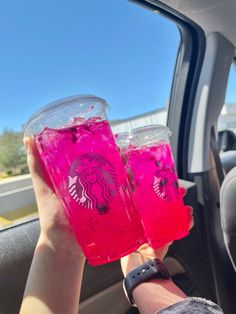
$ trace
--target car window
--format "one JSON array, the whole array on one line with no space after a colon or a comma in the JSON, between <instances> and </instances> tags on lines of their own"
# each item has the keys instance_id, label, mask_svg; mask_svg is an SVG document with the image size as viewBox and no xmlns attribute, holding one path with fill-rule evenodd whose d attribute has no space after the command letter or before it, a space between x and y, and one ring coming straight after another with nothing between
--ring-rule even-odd
<instances>
[{"instance_id":1,"label":"car window","mask_svg":"<svg viewBox=\"0 0 236 314\"><path fill-rule=\"evenodd\" d=\"M149 124L166 124L168 107L174 71L180 40L180 34L176 25L160 15L127 1L103 0L91 3L90 1L54 2L43 0L38 3L26 0L23 7L20 2L5 2L0 13L0 21L3 31L0 36L2 45L1 52L3 62L1 66L0 79L1 88L0 99L0 229L37 217L37 209L31 180L26 163L26 154L22 143L24 123L39 107L57 99L76 94L93 94L106 99L110 106L108 114L114 133Z\"/></svg>"},{"instance_id":2,"label":"car window","mask_svg":"<svg viewBox=\"0 0 236 314\"><path fill-rule=\"evenodd\" d=\"M230 68L229 76L227 86L225 101L225 103L222 109L218 122L218 131L229 130L234 131L232 132L236 133L236 87L236 68L235 64L232 64Z\"/></svg>"},{"instance_id":3,"label":"car window","mask_svg":"<svg viewBox=\"0 0 236 314\"><path fill-rule=\"evenodd\" d=\"M228 151L236 150L236 93L235 89L236 83L236 70L235 63L232 63L229 74L226 91L225 102L221 111L220 115L218 119L218 144L220 153ZM222 156L229 158L227 154ZM222 158L223 165L225 163Z\"/></svg>"}]
</instances>

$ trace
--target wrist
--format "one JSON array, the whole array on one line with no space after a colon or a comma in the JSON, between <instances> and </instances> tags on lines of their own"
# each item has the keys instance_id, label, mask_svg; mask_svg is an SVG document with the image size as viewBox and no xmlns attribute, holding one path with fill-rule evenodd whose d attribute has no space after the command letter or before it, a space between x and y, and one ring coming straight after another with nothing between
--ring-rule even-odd
<instances>
[{"instance_id":1,"label":"wrist","mask_svg":"<svg viewBox=\"0 0 236 314\"><path fill-rule=\"evenodd\" d=\"M69 260L75 260L79 262L85 262L85 257L82 251L77 242L76 242L74 246L74 243L68 243L68 239L63 240L63 238L60 238L60 241L54 237L49 237L41 231L36 248L36 251L39 251L45 248L49 249L57 255L66 257Z\"/></svg>"},{"instance_id":2,"label":"wrist","mask_svg":"<svg viewBox=\"0 0 236 314\"><path fill-rule=\"evenodd\" d=\"M161 261L162 263L162 258L156 254L155 255L155 256L144 255L144 254L138 252L134 252L126 256L121 259L121 266L123 273L123 274L125 278L128 274L129 273L138 267L139 267L151 259L157 259Z\"/></svg>"},{"instance_id":3,"label":"wrist","mask_svg":"<svg viewBox=\"0 0 236 314\"><path fill-rule=\"evenodd\" d=\"M128 273L126 278L124 280L123 285L124 291L128 299L131 304L134 304L133 291L134 293L135 288L147 282L151 282L155 280L169 280L170 276L168 271L167 269L161 261L157 259L150 259L144 263Z\"/></svg>"},{"instance_id":4,"label":"wrist","mask_svg":"<svg viewBox=\"0 0 236 314\"><path fill-rule=\"evenodd\" d=\"M188 297L175 285L171 279L166 280L156 279L151 281L142 283L133 290L132 295L133 299L135 303L138 307L141 313L145 314L153 313L161 310L180 301L181 301Z\"/></svg>"}]
</instances>

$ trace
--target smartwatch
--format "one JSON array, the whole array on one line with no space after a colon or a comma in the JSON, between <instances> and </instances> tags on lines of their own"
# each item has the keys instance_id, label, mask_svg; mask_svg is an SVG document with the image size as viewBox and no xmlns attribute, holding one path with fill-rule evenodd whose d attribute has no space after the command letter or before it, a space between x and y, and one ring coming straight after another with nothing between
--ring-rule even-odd
<instances>
[{"instance_id":1,"label":"smartwatch","mask_svg":"<svg viewBox=\"0 0 236 314\"><path fill-rule=\"evenodd\" d=\"M131 305L134 305L132 294L133 289L143 282L147 282L152 280L155 279L169 279L170 275L167 269L163 263L159 260L158 259L154 259L154 260L151 259L146 262L140 266L129 272L123 282L123 288L126 296Z\"/></svg>"}]
</instances>

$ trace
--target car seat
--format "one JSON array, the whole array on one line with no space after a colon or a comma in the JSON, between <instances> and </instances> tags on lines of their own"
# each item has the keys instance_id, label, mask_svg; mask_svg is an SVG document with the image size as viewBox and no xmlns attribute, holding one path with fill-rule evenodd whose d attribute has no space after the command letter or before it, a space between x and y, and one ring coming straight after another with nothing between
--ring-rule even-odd
<instances>
[{"instance_id":1,"label":"car seat","mask_svg":"<svg viewBox=\"0 0 236 314\"><path fill-rule=\"evenodd\" d=\"M227 174L232 168L236 167L236 150L229 150L231 151L227 151L220 153L220 157L223 168Z\"/></svg>"},{"instance_id":2,"label":"car seat","mask_svg":"<svg viewBox=\"0 0 236 314\"><path fill-rule=\"evenodd\" d=\"M236 272L236 167L234 167L225 177L221 187L220 196L221 223L223 231L224 239L225 244L230 258Z\"/></svg>"},{"instance_id":3,"label":"car seat","mask_svg":"<svg viewBox=\"0 0 236 314\"><path fill-rule=\"evenodd\" d=\"M218 132L218 142L219 150L220 152L224 152L236 149L236 137L233 131L231 130L225 130Z\"/></svg>"}]
</instances>

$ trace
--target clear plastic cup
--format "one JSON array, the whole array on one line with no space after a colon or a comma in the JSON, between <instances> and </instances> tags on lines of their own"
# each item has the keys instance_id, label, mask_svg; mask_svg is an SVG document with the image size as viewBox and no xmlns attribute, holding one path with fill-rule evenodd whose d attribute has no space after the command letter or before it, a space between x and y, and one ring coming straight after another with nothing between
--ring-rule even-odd
<instances>
[{"instance_id":1,"label":"clear plastic cup","mask_svg":"<svg viewBox=\"0 0 236 314\"><path fill-rule=\"evenodd\" d=\"M39 153L59 198L64 206L69 222L84 253L91 265L97 265L114 261L135 250L143 243L143 231L139 216L130 196L130 188L120 154L112 134L111 129L106 117L107 104L103 99L88 95L83 95L62 99L50 104L34 114L25 126L25 135L34 137Z\"/></svg>"},{"instance_id":2,"label":"clear plastic cup","mask_svg":"<svg viewBox=\"0 0 236 314\"><path fill-rule=\"evenodd\" d=\"M159 125L151 125L146 127L136 128L129 132L117 136L116 140L126 162L126 170L128 174L132 188L134 201L139 213L144 226L146 241L154 248L160 247L164 244L183 237L189 233L190 217L188 207L184 205L182 195L183 194L178 185L178 179L175 169L174 162L169 142L170 130L166 127Z\"/></svg>"}]
</instances>

